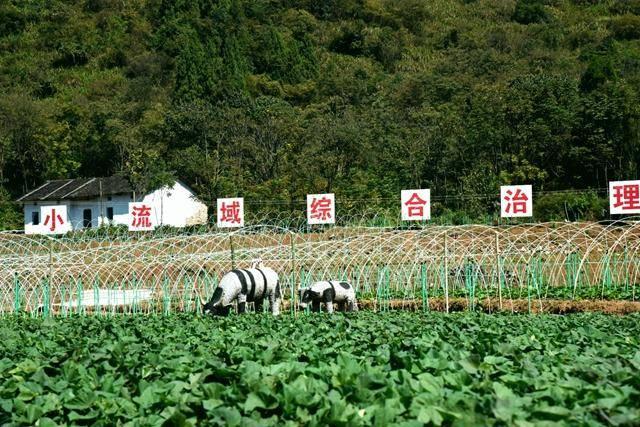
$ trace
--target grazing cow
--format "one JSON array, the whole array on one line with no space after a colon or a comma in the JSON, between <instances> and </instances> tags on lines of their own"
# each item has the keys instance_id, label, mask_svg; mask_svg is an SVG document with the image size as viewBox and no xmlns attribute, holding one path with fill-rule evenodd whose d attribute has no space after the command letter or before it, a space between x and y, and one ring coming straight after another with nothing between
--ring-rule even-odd
<instances>
[{"instance_id":1,"label":"grazing cow","mask_svg":"<svg viewBox=\"0 0 640 427\"><path fill-rule=\"evenodd\" d=\"M305 309L311 302L312 312L320 312L320 304L324 303L328 313L333 313L334 309L332 304L337 303L339 311L357 311L358 309L354 288L349 283L342 281L320 281L312 284L308 287L299 289L300 299L300 308Z\"/></svg>"},{"instance_id":2,"label":"grazing cow","mask_svg":"<svg viewBox=\"0 0 640 427\"><path fill-rule=\"evenodd\" d=\"M239 314L246 312L246 302L254 302L256 312L261 311L264 301L268 298L272 314L277 316L280 312L281 296L278 274L270 268L263 266L261 260L255 260L249 269L235 269L224 275L209 302L203 304L203 313L224 316L229 314L233 301L237 301Z\"/></svg>"}]
</instances>

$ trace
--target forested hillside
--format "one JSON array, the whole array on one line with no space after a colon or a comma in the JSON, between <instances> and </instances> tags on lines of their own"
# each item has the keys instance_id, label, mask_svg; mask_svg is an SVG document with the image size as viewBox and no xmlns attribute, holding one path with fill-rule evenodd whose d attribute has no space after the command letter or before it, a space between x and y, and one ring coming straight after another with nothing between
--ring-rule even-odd
<instances>
[{"instance_id":1,"label":"forested hillside","mask_svg":"<svg viewBox=\"0 0 640 427\"><path fill-rule=\"evenodd\" d=\"M238 194L250 199L277 200L285 207L308 192L333 191L346 200L374 199L379 205L396 205L400 188L429 188L438 196L495 194L500 183L532 183L537 191L604 188L608 179L639 177L640 0L269 0L4 0L0 5L0 175L3 200L10 200L47 179L124 173L140 189L151 189L174 176L191 185L205 201ZM495 198L442 199L435 209L478 215L495 208ZM538 199L540 204L563 210L562 196L551 194ZM599 206L597 199L571 202Z\"/></svg>"}]
</instances>

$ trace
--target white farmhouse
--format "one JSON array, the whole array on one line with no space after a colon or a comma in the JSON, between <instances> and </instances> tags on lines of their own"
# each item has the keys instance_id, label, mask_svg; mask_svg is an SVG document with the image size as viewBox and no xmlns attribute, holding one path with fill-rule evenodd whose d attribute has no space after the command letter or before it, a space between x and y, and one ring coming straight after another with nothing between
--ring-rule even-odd
<instances>
[{"instance_id":1,"label":"white farmhouse","mask_svg":"<svg viewBox=\"0 0 640 427\"><path fill-rule=\"evenodd\" d=\"M25 230L26 234L35 233L42 220L40 217L41 207L49 205L65 205L72 230L86 229L103 225L127 225L130 220L128 209L129 202L143 202L152 206L156 224L178 227L207 223L207 208L184 183L177 181L170 186L166 186L147 194L136 194L127 180L120 176L99 178L84 178L49 181L18 199L23 205Z\"/></svg>"}]
</instances>

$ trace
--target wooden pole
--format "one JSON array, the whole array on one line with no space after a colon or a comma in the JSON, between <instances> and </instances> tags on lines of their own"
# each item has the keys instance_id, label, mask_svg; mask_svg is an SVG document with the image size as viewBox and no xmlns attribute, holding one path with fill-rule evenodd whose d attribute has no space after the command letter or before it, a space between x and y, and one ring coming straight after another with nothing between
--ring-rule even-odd
<instances>
[{"instance_id":1,"label":"wooden pole","mask_svg":"<svg viewBox=\"0 0 640 427\"><path fill-rule=\"evenodd\" d=\"M235 255L233 243L232 234L229 234L229 240L231 255L231 263L232 269L235 269Z\"/></svg>"},{"instance_id":2,"label":"wooden pole","mask_svg":"<svg viewBox=\"0 0 640 427\"><path fill-rule=\"evenodd\" d=\"M297 317L297 298L296 285L295 262L295 250L294 237L295 237L294 233L290 233L291 257L291 272L292 270L291 279L292 280L291 287L291 300L293 308L294 317Z\"/></svg>"},{"instance_id":3,"label":"wooden pole","mask_svg":"<svg viewBox=\"0 0 640 427\"><path fill-rule=\"evenodd\" d=\"M44 312L46 318L50 313L51 305L51 289L53 281L53 238L49 237L49 273L48 277L47 286L45 290L45 308Z\"/></svg>"},{"instance_id":4,"label":"wooden pole","mask_svg":"<svg viewBox=\"0 0 640 427\"><path fill-rule=\"evenodd\" d=\"M448 278L449 274L448 273L448 248L447 233L445 230L444 239L444 268L445 300L446 312L449 313L449 297Z\"/></svg>"},{"instance_id":5,"label":"wooden pole","mask_svg":"<svg viewBox=\"0 0 640 427\"><path fill-rule=\"evenodd\" d=\"M98 227L102 226L104 222L104 214L103 197L102 180L101 178L98 180L99 184L99 212L98 223Z\"/></svg>"},{"instance_id":6,"label":"wooden pole","mask_svg":"<svg viewBox=\"0 0 640 427\"><path fill-rule=\"evenodd\" d=\"M496 230L495 243L496 266L497 278L498 291L499 305L499 309L502 310L502 282L501 265L500 261L499 238L499 234Z\"/></svg>"}]
</instances>

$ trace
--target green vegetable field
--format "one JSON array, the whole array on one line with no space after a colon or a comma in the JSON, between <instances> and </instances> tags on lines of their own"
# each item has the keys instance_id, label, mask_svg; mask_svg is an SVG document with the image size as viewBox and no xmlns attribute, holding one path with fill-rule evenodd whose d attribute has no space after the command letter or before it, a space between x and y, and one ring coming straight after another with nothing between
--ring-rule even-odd
<instances>
[{"instance_id":1,"label":"green vegetable field","mask_svg":"<svg viewBox=\"0 0 640 427\"><path fill-rule=\"evenodd\" d=\"M193 315L47 318L5 317L0 320L0 425L335 425L548 425L559 422L577 425L635 425L640 419L640 315L616 316L593 314L553 316L416 313L400 312L377 313L361 312L351 315L303 315L299 317L259 315L233 316L225 319L198 317Z\"/></svg>"}]
</instances>

